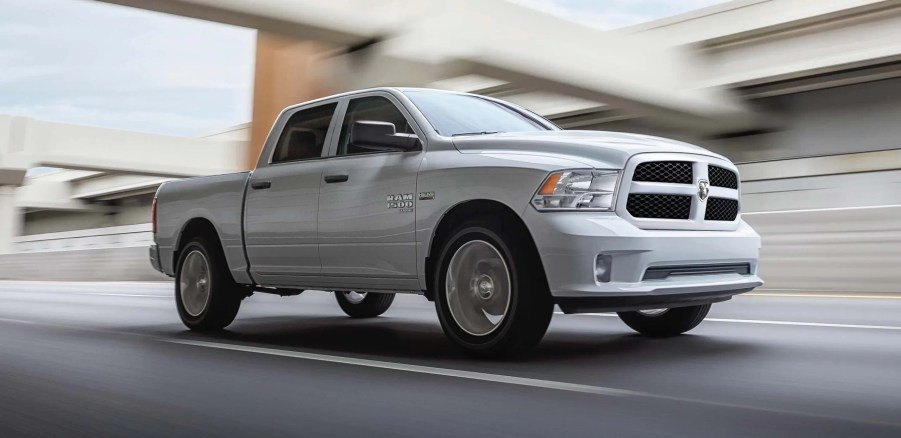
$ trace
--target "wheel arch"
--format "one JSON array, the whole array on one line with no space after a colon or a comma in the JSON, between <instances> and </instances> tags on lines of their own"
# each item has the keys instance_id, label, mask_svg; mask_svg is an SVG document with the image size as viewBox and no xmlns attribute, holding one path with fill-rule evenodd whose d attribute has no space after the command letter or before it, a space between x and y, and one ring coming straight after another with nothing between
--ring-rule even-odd
<instances>
[{"instance_id":1,"label":"wheel arch","mask_svg":"<svg viewBox=\"0 0 901 438\"><path fill-rule=\"evenodd\" d=\"M492 215L512 226L525 237L530 250L540 265L543 277L545 273L543 263L532 235L526 224L515 210L501 202L489 199L474 199L461 202L450 207L441 217L431 234L425 261L426 298L433 302L435 289L434 280L434 275L439 256L438 252L455 228L468 219L479 215Z\"/></svg>"},{"instance_id":2,"label":"wheel arch","mask_svg":"<svg viewBox=\"0 0 901 438\"><path fill-rule=\"evenodd\" d=\"M177 265L181 256L181 252L186 244L196 237L205 237L210 241L217 245L217 250L222 251L222 244L219 233L212 221L203 217L194 217L186 222L180 231L177 237L173 252L172 268L173 272L177 272Z\"/></svg>"}]
</instances>

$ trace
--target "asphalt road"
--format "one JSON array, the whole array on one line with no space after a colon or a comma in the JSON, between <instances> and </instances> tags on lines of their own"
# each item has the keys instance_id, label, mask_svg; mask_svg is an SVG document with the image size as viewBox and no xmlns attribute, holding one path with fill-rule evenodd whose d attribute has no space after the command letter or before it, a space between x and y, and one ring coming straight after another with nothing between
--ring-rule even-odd
<instances>
[{"instance_id":1,"label":"asphalt road","mask_svg":"<svg viewBox=\"0 0 901 438\"><path fill-rule=\"evenodd\" d=\"M458 353L442 335L432 305L420 297L401 296L384 317L362 321L345 318L330 295L315 292L288 298L256 295L245 301L238 319L227 332L215 336L190 333L177 320L170 284L133 284L37 283L0 283L0 436L377 436L456 437L683 436L740 437L789 436L842 437L901 436L901 297L744 296L715 306L708 320L688 335L658 341L635 335L615 317L601 315L555 316L547 337L531 358L514 361L479 361Z\"/></svg>"}]
</instances>

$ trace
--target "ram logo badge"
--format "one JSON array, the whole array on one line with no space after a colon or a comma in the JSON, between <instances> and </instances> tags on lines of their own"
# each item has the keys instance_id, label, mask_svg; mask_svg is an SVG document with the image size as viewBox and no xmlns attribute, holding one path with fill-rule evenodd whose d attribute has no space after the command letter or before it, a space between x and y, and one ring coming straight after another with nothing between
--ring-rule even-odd
<instances>
[{"instance_id":1,"label":"ram logo badge","mask_svg":"<svg viewBox=\"0 0 901 438\"><path fill-rule=\"evenodd\" d=\"M698 190L697 194L700 201L706 201L709 195L710 187L710 183L706 180L700 180L698 184Z\"/></svg>"}]
</instances>

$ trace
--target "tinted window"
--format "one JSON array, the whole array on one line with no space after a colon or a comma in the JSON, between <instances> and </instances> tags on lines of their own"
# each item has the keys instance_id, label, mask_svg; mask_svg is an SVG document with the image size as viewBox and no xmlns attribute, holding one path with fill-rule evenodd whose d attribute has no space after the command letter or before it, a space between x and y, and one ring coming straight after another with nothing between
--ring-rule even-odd
<instances>
[{"instance_id":1,"label":"tinted window","mask_svg":"<svg viewBox=\"0 0 901 438\"><path fill-rule=\"evenodd\" d=\"M351 100L347 109L339 140L337 155L350 155L364 153L371 153L372 149L359 148L350 143L353 124L358 121L369 121L388 122L394 124L397 133L413 134L414 132L406 118L391 101L383 97L366 97Z\"/></svg>"},{"instance_id":2,"label":"tinted window","mask_svg":"<svg viewBox=\"0 0 901 438\"><path fill-rule=\"evenodd\" d=\"M338 103L332 103L296 112L288 120L280 136L272 159L272 163L302 160L306 159L317 158L321 156L330 123Z\"/></svg>"},{"instance_id":3,"label":"tinted window","mask_svg":"<svg viewBox=\"0 0 901 438\"><path fill-rule=\"evenodd\" d=\"M429 121L437 132L444 136L485 133L535 131L551 130L536 119L532 118L501 104L475 96L441 92L417 91L410 91L405 93Z\"/></svg>"}]
</instances>

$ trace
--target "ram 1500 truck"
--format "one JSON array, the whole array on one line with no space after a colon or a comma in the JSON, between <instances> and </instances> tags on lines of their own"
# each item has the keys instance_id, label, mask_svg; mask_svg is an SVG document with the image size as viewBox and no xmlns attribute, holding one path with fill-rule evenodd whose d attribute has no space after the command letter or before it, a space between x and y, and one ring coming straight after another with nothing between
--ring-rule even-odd
<instances>
[{"instance_id":1,"label":"ram 1500 truck","mask_svg":"<svg viewBox=\"0 0 901 438\"><path fill-rule=\"evenodd\" d=\"M254 171L182 180L161 185L154 200L151 262L156 269L175 278L175 300L181 320L192 330L218 330L232 323L243 299L256 291L290 295L307 290L333 291L340 307L351 318L377 317L388 309L396 293L421 294L435 303L441 326L451 341L471 352L495 355L520 353L536 345L546 332L556 304L565 313L616 312L630 328L649 336L672 336L691 330L704 319L711 305L763 284L756 274L760 238L740 217L740 181L736 167L724 157L689 144L651 136L593 131L565 131L522 107L483 96L425 89L379 88L338 95L289 107L279 114Z\"/></svg>"}]
</instances>

